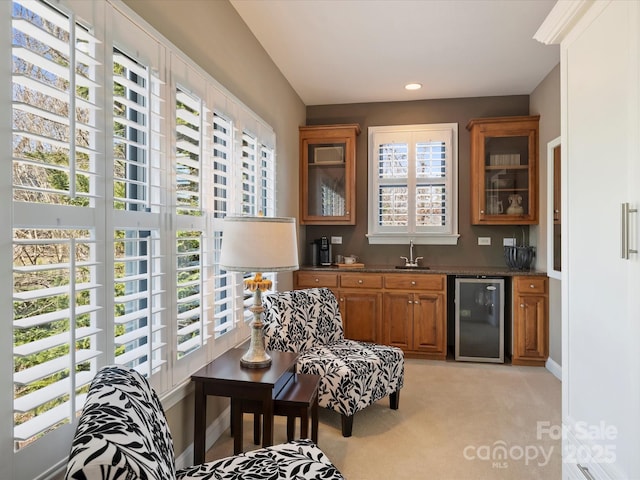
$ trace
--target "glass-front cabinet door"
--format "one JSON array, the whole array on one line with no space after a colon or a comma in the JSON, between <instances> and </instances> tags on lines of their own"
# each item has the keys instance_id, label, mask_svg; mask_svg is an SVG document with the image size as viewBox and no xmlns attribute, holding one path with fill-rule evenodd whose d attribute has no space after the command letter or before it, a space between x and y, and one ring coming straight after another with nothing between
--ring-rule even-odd
<instances>
[{"instance_id":1,"label":"glass-front cabinet door","mask_svg":"<svg viewBox=\"0 0 640 480\"><path fill-rule=\"evenodd\" d=\"M360 128L356 123L347 125L311 126L300 127L301 188L300 189L301 223L309 225L354 225L356 221L355 214L355 203L356 199L355 184L356 137L360 132Z\"/></svg>"},{"instance_id":2,"label":"glass-front cabinet door","mask_svg":"<svg viewBox=\"0 0 640 480\"><path fill-rule=\"evenodd\" d=\"M476 119L470 121L467 127L471 133L471 219L473 225L488 224L495 225L508 224L521 225L538 223L538 130L539 116L526 116L524 117L507 117Z\"/></svg>"}]
</instances>

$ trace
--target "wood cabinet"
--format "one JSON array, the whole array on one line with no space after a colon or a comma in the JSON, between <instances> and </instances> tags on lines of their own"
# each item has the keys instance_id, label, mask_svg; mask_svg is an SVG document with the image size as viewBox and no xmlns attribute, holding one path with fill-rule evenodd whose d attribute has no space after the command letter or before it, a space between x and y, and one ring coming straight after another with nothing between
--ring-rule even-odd
<instances>
[{"instance_id":1,"label":"wood cabinet","mask_svg":"<svg viewBox=\"0 0 640 480\"><path fill-rule=\"evenodd\" d=\"M382 342L381 328L382 312L382 275L370 273L344 273L330 272L298 271L295 275L295 288L315 288L326 287L331 289L338 300L343 323L345 337L349 339L379 343Z\"/></svg>"},{"instance_id":2,"label":"wood cabinet","mask_svg":"<svg viewBox=\"0 0 640 480\"><path fill-rule=\"evenodd\" d=\"M539 184L538 161L538 130L539 116L500 117L472 119L466 127L471 133L471 222L475 225L521 225L538 223L538 194Z\"/></svg>"},{"instance_id":3,"label":"wood cabinet","mask_svg":"<svg viewBox=\"0 0 640 480\"><path fill-rule=\"evenodd\" d=\"M383 326L383 339L384 343L402 348L405 352L412 356L442 359L446 358L446 275L427 275L389 274L384 277L385 282Z\"/></svg>"},{"instance_id":4,"label":"wood cabinet","mask_svg":"<svg viewBox=\"0 0 640 480\"><path fill-rule=\"evenodd\" d=\"M299 128L300 158L300 223L307 225L356 225L356 136L361 132L358 124L344 124L342 125L306 126Z\"/></svg>"},{"instance_id":5,"label":"wood cabinet","mask_svg":"<svg viewBox=\"0 0 640 480\"><path fill-rule=\"evenodd\" d=\"M548 277L536 276L514 276L513 281L513 330L512 363L516 365L537 365L544 366L548 356L548 346L549 342L548 333Z\"/></svg>"}]
</instances>

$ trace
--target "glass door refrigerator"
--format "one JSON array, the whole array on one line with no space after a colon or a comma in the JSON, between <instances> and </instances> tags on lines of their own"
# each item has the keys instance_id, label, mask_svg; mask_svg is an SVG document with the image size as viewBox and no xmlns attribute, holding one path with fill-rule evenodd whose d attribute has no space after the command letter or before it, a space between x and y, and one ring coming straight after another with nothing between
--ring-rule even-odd
<instances>
[{"instance_id":1,"label":"glass door refrigerator","mask_svg":"<svg viewBox=\"0 0 640 480\"><path fill-rule=\"evenodd\" d=\"M504 278L472 277L456 277L455 282L455 360L460 361L466 361L504 363Z\"/></svg>"}]
</instances>

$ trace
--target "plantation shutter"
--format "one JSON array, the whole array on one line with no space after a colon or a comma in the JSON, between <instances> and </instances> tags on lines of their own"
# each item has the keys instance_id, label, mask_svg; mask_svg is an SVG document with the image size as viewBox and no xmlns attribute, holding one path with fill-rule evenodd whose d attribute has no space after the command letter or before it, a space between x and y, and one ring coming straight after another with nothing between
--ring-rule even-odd
<instances>
[{"instance_id":1,"label":"plantation shutter","mask_svg":"<svg viewBox=\"0 0 640 480\"><path fill-rule=\"evenodd\" d=\"M71 422L83 405L88 383L95 373L96 361L102 354L97 347L97 335L102 331L96 315L101 309L98 299L97 260L93 214L87 210L95 206L97 165L99 161L96 145L97 84L95 73L99 63L95 55L99 41L71 16L40 2L21 0L12 3L12 58L13 208L14 212L13 251L13 413L14 449L19 451L45 434Z\"/></svg>"},{"instance_id":2,"label":"plantation shutter","mask_svg":"<svg viewBox=\"0 0 640 480\"><path fill-rule=\"evenodd\" d=\"M254 215L258 214L257 193L258 186L257 181L258 168L257 163L257 142L255 137L244 130L241 136L242 145L241 152L242 195L241 204L241 213L249 215Z\"/></svg>"},{"instance_id":3,"label":"plantation shutter","mask_svg":"<svg viewBox=\"0 0 640 480\"><path fill-rule=\"evenodd\" d=\"M457 220L456 179L457 159L454 147L457 130L457 124L432 124L383 127L369 127L370 178L369 227L368 238L370 243L405 243L410 239L425 244L455 244L457 240Z\"/></svg>"},{"instance_id":4,"label":"plantation shutter","mask_svg":"<svg viewBox=\"0 0 640 480\"><path fill-rule=\"evenodd\" d=\"M166 343L166 330L167 316L164 298L169 287L163 266L162 241L159 228L162 210L161 197L161 179L166 172L162 168L162 155L160 149L162 135L160 128L163 119L161 114L163 82L151 68L120 49L113 48L113 160L115 224L113 245L114 311L114 349L115 363L135 369L147 377L159 372L161 366L167 362Z\"/></svg>"},{"instance_id":5,"label":"plantation shutter","mask_svg":"<svg viewBox=\"0 0 640 480\"><path fill-rule=\"evenodd\" d=\"M177 359L203 347L209 336L208 331L209 318L208 305L209 295L207 291L208 273L205 227L203 215L202 192L202 183L205 157L204 152L205 109L202 100L179 85L176 89L176 166L175 179L177 225L176 242L176 281Z\"/></svg>"},{"instance_id":6,"label":"plantation shutter","mask_svg":"<svg viewBox=\"0 0 640 480\"><path fill-rule=\"evenodd\" d=\"M214 285L214 330L216 338L234 328L234 284L236 275L220 268L219 262L222 242L222 219L228 214L232 204L232 176L231 165L233 141L233 127L232 122L220 113L216 112L212 116L213 128L213 217L214 253L213 281Z\"/></svg>"}]
</instances>

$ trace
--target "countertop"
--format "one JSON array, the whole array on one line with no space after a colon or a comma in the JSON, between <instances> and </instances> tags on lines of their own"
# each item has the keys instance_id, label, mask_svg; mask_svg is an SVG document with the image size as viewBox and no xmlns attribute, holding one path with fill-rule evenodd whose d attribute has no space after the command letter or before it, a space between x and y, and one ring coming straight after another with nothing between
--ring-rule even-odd
<instances>
[{"instance_id":1,"label":"countertop","mask_svg":"<svg viewBox=\"0 0 640 480\"><path fill-rule=\"evenodd\" d=\"M327 266L312 266L306 265L300 266L300 271L332 272L341 273L355 272L374 273L402 273L425 274L442 274L460 276L497 276L501 277L510 276L547 276L547 272L532 270L511 270L507 266L497 267L480 267L458 266L431 266L427 269L423 268L396 268L395 265L376 265L373 264L362 267L347 267Z\"/></svg>"}]
</instances>

